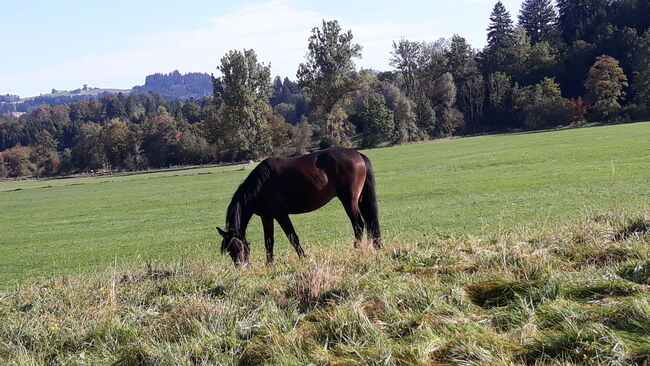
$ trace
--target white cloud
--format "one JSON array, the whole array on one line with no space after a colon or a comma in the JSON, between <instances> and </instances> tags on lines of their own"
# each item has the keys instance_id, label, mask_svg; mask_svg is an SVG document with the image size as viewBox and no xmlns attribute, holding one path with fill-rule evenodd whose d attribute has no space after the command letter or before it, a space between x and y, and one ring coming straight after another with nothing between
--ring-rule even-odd
<instances>
[{"instance_id":1,"label":"white cloud","mask_svg":"<svg viewBox=\"0 0 650 366\"><path fill-rule=\"evenodd\" d=\"M253 49L257 52L259 60L272 65L272 73L294 78L297 67L307 50L307 41L312 28L320 25L323 18L332 19L327 15L300 9L291 0L275 0L245 6L235 11L216 17L205 27L187 31L169 31L137 37L128 41L126 47L118 52L90 55L45 68L0 79L0 84L11 85L21 84L32 90L38 85L67 89L77 87L84 83L104 87L128 87L142 83L146 75L157 72L167 72L177 69L183 72L197 71L214 73L221 57L230 49ZM414 40L428 40L439 38L431 32L436 24L411 24L393 23L371 24L347 24L344 18L339 18L343 29L352 29L356 41L363 46L363 59L357 63L365 68L387 69L392 42L404 36Z\"/></svg>"}]
</instances>

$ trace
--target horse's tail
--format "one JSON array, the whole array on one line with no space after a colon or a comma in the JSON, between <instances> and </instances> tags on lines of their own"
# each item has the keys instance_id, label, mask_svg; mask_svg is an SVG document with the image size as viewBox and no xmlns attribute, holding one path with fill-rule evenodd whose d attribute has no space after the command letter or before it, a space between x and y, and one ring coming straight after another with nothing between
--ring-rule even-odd
<instances>
[{"instance_id":1,"label":"horse's tail","mask_svg":"<svg viewBox=\"0 0 650 366\"><path fill-rule=\"evenodd\" d=\"M377 248L382 248L381 236L378 213L378 208L375 189L375 179L371 164L369 160L365 155L361 154L366 166L366 177L362 191L359 206L362 215L365 222L365 225L368 236L372 238L373 245Z\"/></svg>"}]
</instances>

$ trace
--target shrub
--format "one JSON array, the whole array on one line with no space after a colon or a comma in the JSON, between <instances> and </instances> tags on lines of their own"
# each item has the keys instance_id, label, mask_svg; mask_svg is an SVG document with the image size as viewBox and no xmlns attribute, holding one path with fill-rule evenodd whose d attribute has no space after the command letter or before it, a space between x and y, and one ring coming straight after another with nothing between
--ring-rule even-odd
<instances>
[{"instance_id":1,"label":"shrub","mask_svg":"<svg viewBox=\"0 0 650 366\"><path fill-rule=\"evenodd\" d=\"M18 177L27 176L33 174L36 168L34 164L30 160L30 153L31 149L28 147L24 147L19 144L7 150L2 153L3 159L8 171L8 176L13 177Z\"/></svg>"}]
</instances>

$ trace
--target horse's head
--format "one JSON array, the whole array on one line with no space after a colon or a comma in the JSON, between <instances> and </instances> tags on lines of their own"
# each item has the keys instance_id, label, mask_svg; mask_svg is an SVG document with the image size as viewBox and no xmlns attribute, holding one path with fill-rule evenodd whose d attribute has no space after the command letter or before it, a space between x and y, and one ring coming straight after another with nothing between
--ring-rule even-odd
<instances>
[{"instance_id":1,"label":"horse's head","mask_svg":"<svg viewBox=\"0 0 650 366\"><path fill-rule=\"evenodd\" d=\"M216 229L223 238L221 246L221 250L222 254L228 252L232 259L235 266L248 266L249 258L250 245L237 230L231 229L225 231L218 227Z\"/></svg>"}]
</instances>

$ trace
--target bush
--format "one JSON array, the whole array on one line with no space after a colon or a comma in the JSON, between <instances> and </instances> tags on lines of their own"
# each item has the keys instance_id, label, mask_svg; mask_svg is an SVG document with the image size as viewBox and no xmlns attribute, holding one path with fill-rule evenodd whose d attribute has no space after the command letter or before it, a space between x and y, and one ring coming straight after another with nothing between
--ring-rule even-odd
<instances>
[{"instance_id":1,"label":"bush","mask_svg":"<svg viewBox=\"0 0 650 366\"><path fill-rule=\"evenodd\" d=\"M34 173L36 167L34 165L30 160L30 153L31 149L28 147L24 147L19 144L3 152L3 159L8 171L8 176L13 177L19 177L31 175Z\"/></svg>"},{"instance_id":2,"label":"bush","mask_svg":"<svg viewBox=\"0 0 650 366\"><path fill-rule=\"evenodd\" d=\"M8 175L8 170L4 162L4 160L2 156L2 154L0 154L0 178L6 178Z\"/></svg>"}]
</instances>

